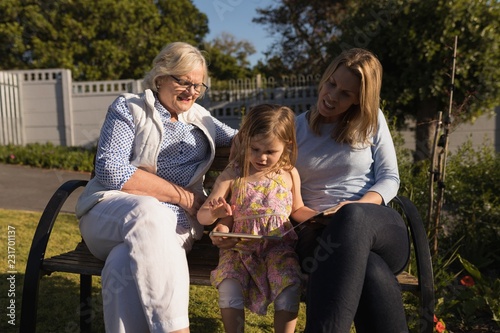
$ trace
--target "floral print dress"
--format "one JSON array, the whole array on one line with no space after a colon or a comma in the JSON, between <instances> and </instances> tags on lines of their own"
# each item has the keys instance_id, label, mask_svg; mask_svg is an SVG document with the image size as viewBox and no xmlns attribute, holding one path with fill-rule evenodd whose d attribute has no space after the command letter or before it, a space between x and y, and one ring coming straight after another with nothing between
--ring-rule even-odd
<instances>
[{"instance_id":1,"label":"floral print dress","mask_svg":"<svg viewBox=\"0 0 500 333\"><path fill-rule=\"evenodd\" d=\"M211 282L216 288L225 279L230 278L238 280L241 284L245 300L245 306L252 311L259 314L266 314L268 305L287 287L293 285L301 285L303 280L297 256L294 250L294 246L297 239L297 234L293 231L284 236L282 240L248 239L242 239L233 249L220 249L219 263L217 267L211 274ZM286 183L281 175L276 173L274 177L254 182L243 182L239 179L235 181L231 191L231 204L235 204L233 232L261 235L280 235L293 227L289 219L292 206L292 191L286 188ZM240 191L240 186L245 186L244 191Z\"/></svg>"}]
</instances>

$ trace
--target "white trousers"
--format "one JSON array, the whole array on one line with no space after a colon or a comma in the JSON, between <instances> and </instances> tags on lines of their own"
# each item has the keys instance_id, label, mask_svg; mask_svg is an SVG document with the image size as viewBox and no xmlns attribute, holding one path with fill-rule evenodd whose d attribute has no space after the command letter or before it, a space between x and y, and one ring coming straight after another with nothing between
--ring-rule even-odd
<instances>
[{"instance_id":1,"label":"white trousers","mask_svg":"<svg viewBox=\"0 0 500 333\"><path fill-rule=\"evenodd\" d=\"M99 203L80 219L80 230L89 250L98 258L106 261L102 273L102 290L104 319L106 332L117 333L169 332L189 327L188 309L189 297L189 274L186 256L186 252L190 250L193 243L193 237L189 231L177 226L175 214L167 207L151 196L124 195L107 199Z\"/></svg>"}]
</instances>

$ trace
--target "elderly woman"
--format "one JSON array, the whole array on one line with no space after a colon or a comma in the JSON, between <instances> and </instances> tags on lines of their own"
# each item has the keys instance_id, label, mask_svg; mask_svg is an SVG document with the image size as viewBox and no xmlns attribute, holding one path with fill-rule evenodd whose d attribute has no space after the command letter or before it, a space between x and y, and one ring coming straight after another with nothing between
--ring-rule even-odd
<instances>
[{"instance_id":1,"label":"elderly woman","mask_svg":"<svg viewBox=\"0 0 500 333\"><path fill-rule=\"evenodd\" d=\"M176 42L166 46L153 61L153 67L144 80L145 91L139 95L123 94L111 104L101 131L95 163L95 175L78 200L77 211L82 235L90 251L105 262L102 274L102 291L106 332L189 332L188 306L189 298L189 275L186 254L191 248L194 240L200 238L202 229L195 218L198 209L205 199L202 187L203 176L213 161L216 146L230 146L236 131L215 119L208 111L194 102L206 92L207 64L199 50L186 43Z\"/></svg>"}]
</instances>

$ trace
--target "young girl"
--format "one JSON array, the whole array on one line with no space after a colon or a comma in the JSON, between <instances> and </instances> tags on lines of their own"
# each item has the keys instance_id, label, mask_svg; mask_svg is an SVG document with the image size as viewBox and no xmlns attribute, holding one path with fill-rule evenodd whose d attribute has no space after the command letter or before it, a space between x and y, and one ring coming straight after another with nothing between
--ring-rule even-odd
<instances>
[{"instance_id":1,"label":"young girl","mask_svg":"<svg viewBox=\"0 0 500 333\"><path fill-rule=\"evenodd\" d=\"M293 227L288 216L301 223L317 212L304 206L300 192L300 179L294 165L297 154L295 132L294 113L288 107L264 104L255 107L248 113L236 139L239 141L239 146L228 166L217 179L212 191L197 215L199 222L205 225L210 225L218 219L225 219L226 231L259 235L282 235ZM268 305L273 301L275 306L274 326L275 332L294 332L300 301L302 278L301 271L294 248L297 235L292 231L283 236L282 240L256 239L243 238L231 249L221 249L218 267L212 273L212 284L219 289L219 304L226 332L242 332L244 327L244 306L259 314L266 314ZM218 226L219 231L225 226Z\"/></svg>"}]
</instances>

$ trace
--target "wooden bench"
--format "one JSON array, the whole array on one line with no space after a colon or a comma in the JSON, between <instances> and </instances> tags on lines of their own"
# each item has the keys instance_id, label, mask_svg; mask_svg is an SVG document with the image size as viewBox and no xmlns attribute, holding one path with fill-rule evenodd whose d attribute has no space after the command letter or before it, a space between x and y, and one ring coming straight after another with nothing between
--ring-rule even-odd
<instances>
[{"instance_id":1,"label":"wooden bench","mask_svg":"<svg viewBox=\"0 0 500 333\"><path fill-rule=\"evenodd\" d=\"M87 180L70 180L59 187L53 195L42 214L33 238L28 258L23 289L20 328L20 333L32 333L36 331L37 308L39 289L39 280L45 275L49 275L54 272L60 272L80 274L80 301L82 305L80 309L80 332L91 332L91 298L92 276L100 276L104 262L94 257L88 250L84 242L80 242L73 251L60 254L50 258L45 258L45 253L51 232L57 217L65 201L76 189L86 186ZM404 271L397 276L402 290L414 293L419 297L419 332L433 333L434 301L433 274L428 241L422 220L416 208L409 199L399 196L394 199L392 203L403 215L408 225L411 236L413 253L416 260L416 277ZM190 283L196 285L210 285L210 273L216 266L218 262L218 248L212 245L207 230L202 239L196 242L187 257L190 271ZM208 189L212 186L216 176L227 164L229 149L218 149L215 160L206 176L205 184Z\"/></svg>"}]
</instances>

